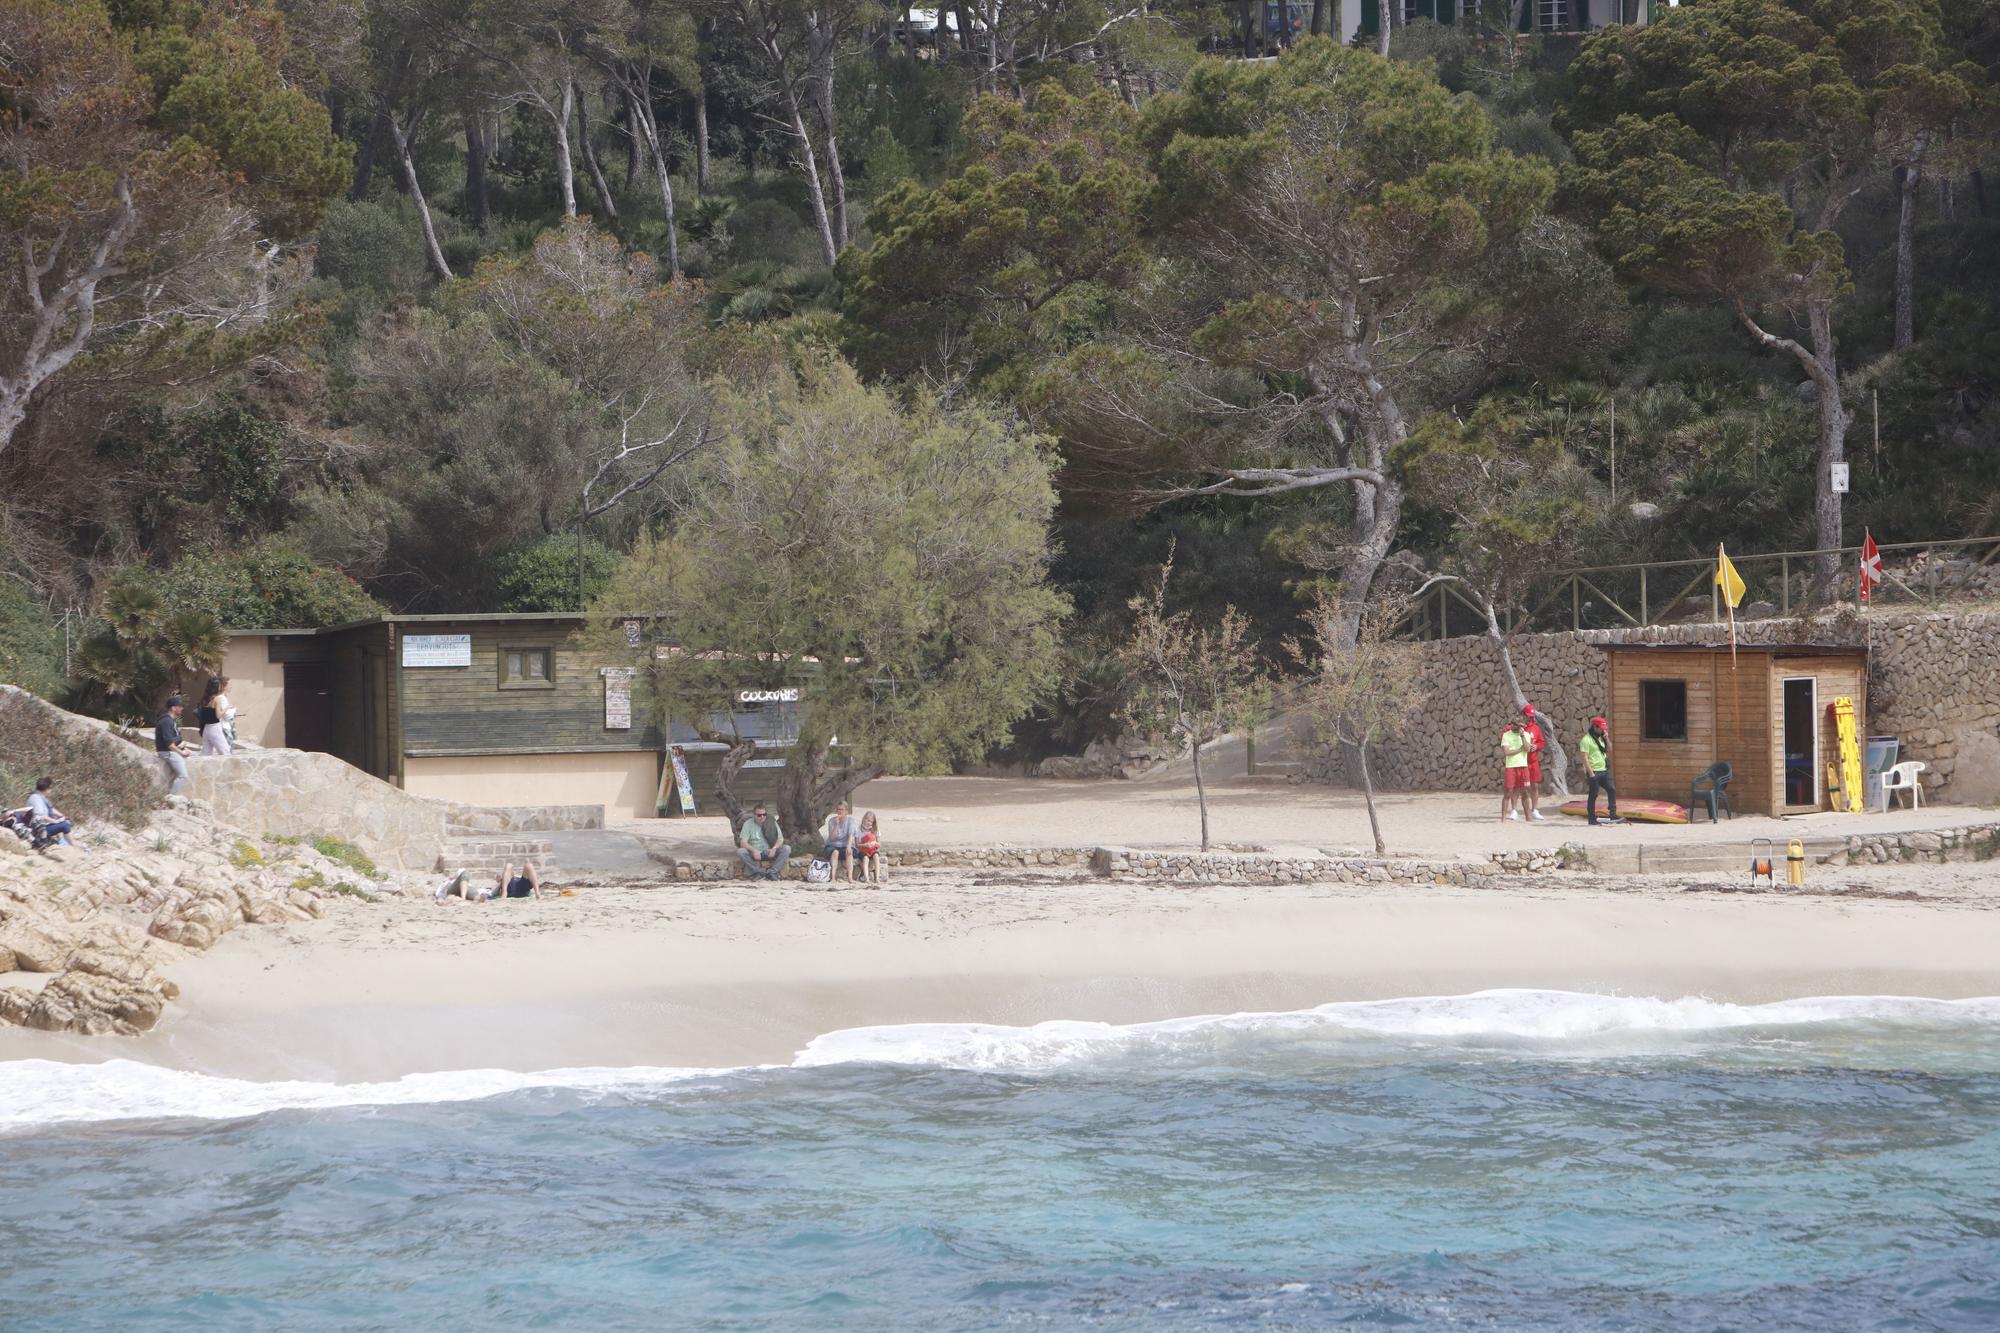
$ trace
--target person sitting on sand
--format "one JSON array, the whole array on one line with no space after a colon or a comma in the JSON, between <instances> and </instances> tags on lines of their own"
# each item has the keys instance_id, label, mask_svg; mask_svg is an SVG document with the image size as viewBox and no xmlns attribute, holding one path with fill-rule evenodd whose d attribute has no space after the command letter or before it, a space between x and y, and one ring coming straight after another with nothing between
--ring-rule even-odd
<instances>
[{"instance_id":1,"label":"person sitting on sand","mask_svg":"<svg viewBox=\"0 0 2000 1333\"><path fill-rule=\"evenodd\" d=\"M38 780L27 804L31 828L38 844L45 845L52 840L64 846L71 845L68 835L72 830L72 821L53 805L49 795L52 788L52 777L44 776Z\"/></svg>"},{"instance_id":2,"label":"person sitting on sand","mask_svg":"<svg viewBox=\"0 0 2000 1333\"><path fill-rule=\"evenodd\" d=\"M1589 729L1579 743L1587 775L1586 817L1589 825L1598 826L1597 803L1599 792L1604 793L1608 799L1608 817L1603 823L1615 825L1623 823L1617 813L1617 793L1608 762L1608 726L1605 718L1598 716L1590 719Z\"/></svg>"},{"instance_id":3,"label":"person sitting on sand","mask_svg":"<svg viewBox=\"0 0 2000 1333\"><path fill-rule=\"evenodd\" d=\"M1500 819L1504 821L1522 819L1522 815L1513 812L1517 804L1525 809L1528 803L1528 753L1530 742L1526 736L1524 723L1518 719L1509 723L1501 738L1501 746L1503 757L1503 790Z\"/></svg>"},{"instance_id":4,"label":"person sitting on sand","mask_svg":"<svg viewBox=\"0 0 2000 1333\"><path fill-rule=\"evenodd\" d=\"M862 872L863 882L873 882L879 885L885 881L885 872L882 860L878 816L871 810L861 818L854 854L857 863Z\"/></svg>"},{"instance_id":5,"label":"person sitting on sand","mask_svg":"<svg viewBox=\"0 0 2000 1333\"><path fill-rule=\"evenodd\" d=\"M830 868L830 877L837 878L845 865L848 882L853 882L855 877L855 847L861 835L859 822L855 819L847 802L841 800L827 820L824 833L823 852Z\"/></svg>"},{"instance_id":6,"label":"person sitting on sand","mask_svg":"<svg viewBox=\"0 0 2000 1333\"><path fill-rule=\"evenodd\" d=\"M755 806L751 818L744 822L737 838L737 853L753 879L777 880L781 877L791 853L776 819L770 816L765 805L761 802Z\"/></svg>"}]
</instances>

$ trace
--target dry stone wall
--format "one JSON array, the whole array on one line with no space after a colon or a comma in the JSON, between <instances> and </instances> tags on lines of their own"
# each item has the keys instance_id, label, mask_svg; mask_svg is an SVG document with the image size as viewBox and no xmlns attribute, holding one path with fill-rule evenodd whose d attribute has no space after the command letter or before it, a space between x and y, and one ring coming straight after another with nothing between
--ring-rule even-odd
<instances>
[{"instance_id":1,"label":"dry stone wall","mask_svg":"<svg viewBox=\"0 0 2000 1333\"><path fill-rule=\"evenodd\" d=\"M1812 641L1865 645L1871 650L1868 731L1901 738L1901 759L1926 762L1925 794L1965 805L2000 802L2000 613L1875 612L1863 618L1844 616L1820 622L1809 631ZM1493 785L1495 738L1517 710L1506 693L1495 647L1485 638L1465 637L1421 645L1429 694L1418 728L1374 757L1375 774L1383 787L1407 790L1483 790ZM1574 765L1574 746L1590 717L1604 711L1608 683L1605 654L1595 645L1610 643L1702 643L1715 641L1721 631L1712 624L1521 635L1510 646L1517 673L1528 699L1552 718ZM1740 641L1782 642L1801 638L1801 621L1776 620L1738 624Z\"/></svg>"}]
</instances>

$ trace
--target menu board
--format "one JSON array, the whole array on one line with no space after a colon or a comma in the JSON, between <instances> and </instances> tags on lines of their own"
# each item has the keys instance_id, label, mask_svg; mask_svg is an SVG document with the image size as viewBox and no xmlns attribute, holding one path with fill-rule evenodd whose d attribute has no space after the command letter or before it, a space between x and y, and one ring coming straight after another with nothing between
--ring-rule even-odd
<instances>
[{"instance_id":1,"label":"menu board","mask_svg":"<svg viewBox=\"0 0 2000 1333\"><path fill-rule=\"evenodd\" d=\"M632 726L632 681L636 671L630 668L602 668L604 683L604 725L606 730L630 730Z\"/></svg>"}]
</instances>

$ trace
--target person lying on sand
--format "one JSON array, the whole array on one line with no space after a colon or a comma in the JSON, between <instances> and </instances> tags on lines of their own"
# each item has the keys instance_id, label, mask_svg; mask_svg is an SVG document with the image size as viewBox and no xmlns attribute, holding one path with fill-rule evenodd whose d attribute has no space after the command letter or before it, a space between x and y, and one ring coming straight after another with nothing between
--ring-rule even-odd
<instances>
[{"instance_id":1,"label":"person lying on sand","mask_svg":"<svg viewBox=\"0 0 2000 1333\"><path fill-rule=\"evenodd\" d=\"M532 863L522 863L519 874L510 862L498 876L492 887L476 887L470 881L469 872L460 870L433 894L434 900L441 903L450 898L457 898L467 901L488 901L498 898L542 898L538 874Z\"/></svg>"}]
</instances>

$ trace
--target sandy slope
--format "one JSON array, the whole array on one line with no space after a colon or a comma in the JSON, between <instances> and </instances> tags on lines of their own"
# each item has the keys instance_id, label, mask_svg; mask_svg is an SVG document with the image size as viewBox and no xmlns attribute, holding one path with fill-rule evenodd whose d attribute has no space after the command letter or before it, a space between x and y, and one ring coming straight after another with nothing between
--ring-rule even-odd
<instances>
[{"instance_id":1,"label":"sandy slope","mask_svg":"<svg viewBox=\"0 0 2000 1333\"><path fill-rule=\"evenodd\" d=\"M1035 878L928 874L880 891L725 886L581 889L574 897L506 904L342 903L325 920L234 934L175 973L186 997L157 1031L137 1039L83 1041L22 1032L0 1033L0 1059L32 1055L91 1060L127 1057L255 1078L375 1079L421 1070L649 1064L710 1066L783 1061L815 1034L847 1026L977 1020L1016 1025L1063 1017L1124 1022L1208 1012L1297 1008L1338 1000L1534 987L1759 1001L1812 994L2000 995L2000 875L1978 866L1822 873L1808 895L1734 893L1736 875L1677 880L1554 876L1504 891L1324 887L1168 889Z\"/></svg>"}]
</instances>

